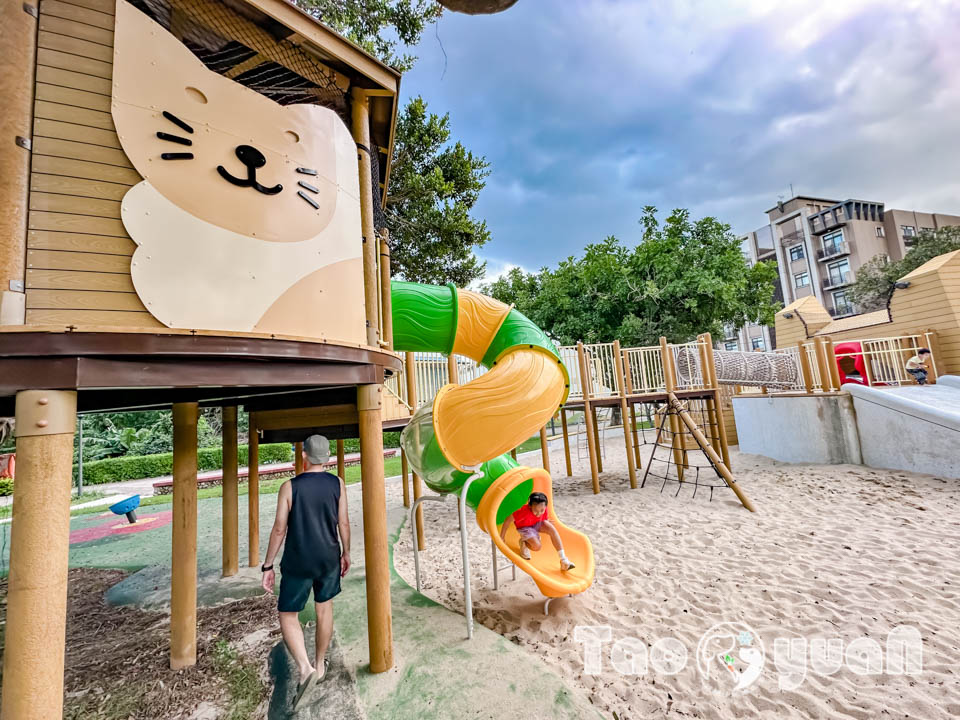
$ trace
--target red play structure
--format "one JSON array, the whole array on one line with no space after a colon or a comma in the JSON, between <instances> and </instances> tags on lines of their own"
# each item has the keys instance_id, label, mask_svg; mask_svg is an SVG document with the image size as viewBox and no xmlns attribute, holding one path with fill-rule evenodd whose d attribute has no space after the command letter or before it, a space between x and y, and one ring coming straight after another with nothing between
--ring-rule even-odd
<instances>
[{"instance_id":1,"label":"red play structure","mask_svg":"<svg viewBox=\"0 0 960 720\"><path fill-rule=\"evenodd\" d=\"M837 361L841 383L850 383L868 386L870 384L868 380L862 352L861 342L843 342L835 344L834 349Z\"/></svg>"}]
</instances>

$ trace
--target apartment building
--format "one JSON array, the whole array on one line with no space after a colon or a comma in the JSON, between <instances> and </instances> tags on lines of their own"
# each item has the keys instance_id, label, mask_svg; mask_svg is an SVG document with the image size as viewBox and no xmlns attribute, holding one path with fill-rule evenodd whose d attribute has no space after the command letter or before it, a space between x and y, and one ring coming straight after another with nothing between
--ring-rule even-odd
<instances>
[{"instance_id":1,"label":"apartment building","mask_svg":"<svg viewBox=\"0 0 960 720\"><path fill-rule=\"evenodd\" d=\"M814 295L835 319L858 313L850 299L849 290L861 265L879 254L894 260L902 259L921 231L960 225L960 216L907 210L886 209L881 202L854 199L840 200L807 196L796 196L767 210L768 225L741 236L743 251L749 262L776 259L779 273L778 299L786 305L809 295ZM769 329L749 325L739 331L729 327L718 347L726 349L774 349L777 341Z\"/></svg>"}]
</instances>

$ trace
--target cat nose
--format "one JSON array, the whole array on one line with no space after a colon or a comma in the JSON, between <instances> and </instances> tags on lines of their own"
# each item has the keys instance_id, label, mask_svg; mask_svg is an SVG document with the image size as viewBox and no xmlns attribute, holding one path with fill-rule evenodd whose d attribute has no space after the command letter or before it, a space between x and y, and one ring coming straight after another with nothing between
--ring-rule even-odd
<instances>
[{"instance_id":1,"label":"cat nose","mask_svg":"<svg viewBox=\"0 0 960 720\"><path fill-rule=\"evenodd\" d=\"M259 150L249 145L241 145L236 148L235 153L238 158L243 164L249 168L258 168L263 167L266 163L266 158Z\"/></svg>"}]
</instances>

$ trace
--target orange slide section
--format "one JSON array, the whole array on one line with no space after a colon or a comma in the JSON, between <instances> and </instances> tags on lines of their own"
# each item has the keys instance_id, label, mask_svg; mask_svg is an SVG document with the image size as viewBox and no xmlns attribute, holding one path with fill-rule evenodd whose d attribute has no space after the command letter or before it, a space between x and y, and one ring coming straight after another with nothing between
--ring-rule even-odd
<instances>
[{"instance_id":1,"label":"orange slide section","mask_svg":"<svg viewBox=\"0 0 960 720\"><path fill-rule=\"evenodd\" d=\"M477 508L476 514L478 525L490 535L501 552L520 569L530 575L544 595L551 598L581 593L592 584L594 576L594 556L591 543L586 535L564 525L556 516L550 475L543 469L520 466L508 471L496 480L485 493ZM501 503L512 490L529 479L533 479L533 492L543 492L548 497L548 517L558 531L567 556L577 567L569 571L561 571L559 557L549 538L544 535L541 551L531 551L531 560L525 560L518 554L519 538L514 526L508 530L506 540L501 540L499 528L496 523L497 512Z\"/></svg>"}]
</instances>

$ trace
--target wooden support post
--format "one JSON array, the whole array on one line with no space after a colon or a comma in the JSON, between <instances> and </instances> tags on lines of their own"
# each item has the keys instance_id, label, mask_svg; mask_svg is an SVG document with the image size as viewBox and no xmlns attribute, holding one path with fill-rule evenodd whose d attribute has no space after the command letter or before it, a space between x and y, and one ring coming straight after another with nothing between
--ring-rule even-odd
<instances>
[{"instance_id":1,"label":"wooden support post","mask_svg":"<svg viewBox=\"0 0 960 720\"><path fill-rule=\"evenodd\" d=\"M298 475L304 472L303 453L303 442L296 442L294 448L294 454L295 474Z\"/></svg>"},{"instance_id":2,"label":"wooden support post","mask_svg":"<svg viewBox=\"0 0 960 720\"><path fill-rule=\"evenodd\" d=\"M16 476L10 533L10 553L3 660L2 705L0 716L5 720L25 720L29 718L58 719L62 717L63 689L73 447L76 418L76 393L71 391L31 391L20 391L16 397Z\"/></svg>"},{"instance_id":3,"label":"wooden support post","mask_svg":"<svg viewBox=\"0 0 960 720\"><path fill-rule=\"evenodd\" d=\"M379 244L374 225L373 196L373 185L371 163L371 145L369 121L369 103L367 94L363 89L356 87L352 90L352 124L353 138L357 146L361 215L362 251L364 286L364 299L367 333L367 345L379 348L380 335L377 254Z\"/></svg>"},{"instance_id":4,"label":"wooden support post","mask_svg":"<svg viewBox=\"0 0 960 720\"><path fill-rule=\"evenodd\" d=\"M619 390L620 406L630 486L634 490L637 486L637 481L632 431L628 425L629 421L626 394L627 382L619 340L615 340L613 349L615 365L617 376L617 385Z\"/></svg>"},{"instance_id":5,"label":"wooden support post","mask_svg":"<svg viewBox=\"0 0 960 720\"><path fill-rule=\"evenodd\" d=\"M665 420L669 423L669 428L671 435L671 444L675 465L677 469L678 479L682 484L684 480L685 455L683 448L684 442L680 433L680 421L674 413L667 412L661 423ZM676 384L675 369L673 365L673 354L665 337L660 336L661 357L665 387L668 394L674 392Z\"/></svg>"},{"instance_id":6,"label":"wooden support post","mask_svg":"<svg viewBox=\"0 0 960 720\"><path fill-rule=\"evenodd\" d=\"M703 416L709 429L709 438L712 445L716 448L720 448L721 442L719 429L723 422L722 409L719 404L719 386L716 376L716 370L713 361L711 339L709 333L697 336L702 378L704 388L715 390L711 395L703 400Z\"/></svg>"},{"instance_id":7,"label":"wooden support post","mask_svg":"<svg viewBox=\"0 0 960 720\"><path fill-rule=\"evenodd\" d=\"M239 548L238 525L239 510L238 505L238 432L237 428L238 410L236 406L227 406L222 408L222 450L223 468L222 491L222 573L224 577L229 577L237 574L239 562Z\"/></svg>"},{"instance_id":8,"label":"wooden support post","mask_svg":"<svg viewBox=\"0 0 960 720\"><path fill-rule=\"evenodd\" d=\"M248 434L248 563L250 567L260 566L259 543L259 438L258 429L255 422L255 415L251 412Z\"/></svg>"},{"instance_id":9,"label":"wooden support post","mask_svg":"<svg viewBox=\"0 0 960 720\"><path fill-rule=\"evenodd\" d=\"M517 450L518 449L514 448L510 450L511 457L516 461L518 460L518 455Z\"/></svg>"},{"instance_id":10,"label":"wooden support post","mask_svg":"<svg viewBox=\"0 0 960 720\"><path fill-rule=\"evenodd\" d=\"M456 357L451 353L447 358L448 377L450 384L459 385L459 376Z\"/></svg>"},{"instance_id":11,"label":"wooden support post","mask_svg":"<svg viewBox=\"0 0 960 720\"><path fill-rule=\"evenodd\" d=\"M25 273L27 252L28 192L30 185L31 143L33 136L33 114L38 25L38 0L19 2L9 0L0 6L0 52L5 61L0 77L0 95L3 99L3 110L0 114L0 206L3 210L0 214L0 325L22 325L25 321ZM33 711L21 717L38 717ZM4 710L4 718L9 717Z\"/></svg>"},{"instance_id":12,"label":"wooden support post","mask_svg":"<svg viewBox=\"0 0 960 720\"><path fill-rule=\"evenodd\" d=\"M603 449L601 439L601 433L598 420L597 409L595 405L591 404L591 409L593 420L593 426L594 430L593 441L596 453L598 472L603 473Z\"/></svg>"},{"instance_id":13,"label":"wooden support post","mask_svg":"<svg viewBox=\"0 0 960 720\"><path fill-rule=\"evenodd\" d=\"M383 340L389 350L393 350L392 298L391 291L391 265L390 248L387 240L388 232L385 228L380 238L380 284L382 316Z\"/></svg>"},{"instance_id":14,"label":"wooden support post","mask_svg":"<svg viewBox=\"0 0 960 720\"><path fill-rule=\"evenodd\" d=\"M817 336L814 339L815 358L817 362L818 370L821 382L821 390L824 392L830 392L832 389L832 377L829 370L824 349L823 337Z\"/></svg>"},{"instance_id":15,"label":"wooden support post","mask_svg":"<svg viewBox=\"0 0 960 720\"><path fill-rule=\"evenodd\" d=\"M390 591L389 544L388 540L384 475L381 406L383 389L380 384L359 385L357 400L361 462L362 504L369 651L371 673L381 673L393 667L392 627Z\"/></svg>"},{"instance_id":16,"label":"wooden support post","mask_svg":"<svg viewBox=\"0 0 960 720\"><path fill-rule=\"evenodd\" d=\"M345 479L345 464L344 441L343 439L336 439L337 474L339 478Z\"/></svg>"},{"instance_id":17,"label":"wooden support post","mask_svg":"<svg viewBox=\"0 0 960 720\"><path fill-rule=\"evenodd\" d=\"M409 476L408 461L405 453L401 448L401 470L402 482L403 506L409 508L411 500L410 499Z\"/></svg>"},{"instance_id":18,"label":"wooden support post","mask_svg":"<svg viewBox=\"0 0 960 720\"><path fill-rule=\"evenodd\" d=\"M567 477L572 477L572 467L567 420L565 407L560 410L563 437L566 471Z\"/></svg>"},{"instance_id":19,"label":"wooden support post","mask_svg":"<svg viewBox=\"0 0 960 720\"><path fill-rule=\"evenodd\" d=\"M584 406L584 418L586 430L586 442L590 464L593 493L597 495L600 491L597 450L593 442L594 430L594 422L590 400L590 388L589 373L583 343L578 341L577 348L581 384Z\"/></svg>"},{"instance_id":20,"label":"wooden support post","mask_svg":"<svg viewBox=\"0 0 960 720\"><path fill-rule=\"evenodd\" d=\"M839 391L841 387L841 383L838 365L834 345L832 338L826 337L824 346L827 364L831 378L831 382L834 388Z\"/></svg>"},{"instance_id":21,"label":"wooden support post","mask_svg":"<svg viewBox=\"0 0 960 720\"><path fill-rule=\"evenodd\" d=\"M710 374L710 386L714 391L712 400L708 400L708 405L712 405L716 423L716 431L720 449L720 453L724 463L728 469L732 469L729 451L728 437L725 424L724 415L723 400L716 368L716 364L711 334L707 331L704 335L707 363Z\"/></svg>"},{"instance_id":22,"label":"wooden support post","mask_svg":"<svg viewBox=\"0 0 960 720\"><path fill-rule=\"evenodd\" d=\"M407 385L407 402L414 413L417 408L417 391L414 354L408 351L405 355L405 370ZM416 529L417 541L419 550L425 549L425 539L422 507L422 503L416 513ZM416 472L412 472L412 478L413 500L415 501L421 497L422 493L421 480Z\"/></svg>"},{"instance_id":23,"label":"wooden support post","mask_svg":"<svg viewBox=\"0 0 960 720\"><path fill-rule=\"evenodd\" d=\"M813 376L807 352L803 340L798 340L797 344L800 370L806 393L813 394Z\"/></svg>"},{"instance_id":24,"label":"wooden support post","mask_svg":"<svg viewBox=\"0 0 960 720\"><path fill-rule=\"evenodd\" d=\"M927 329L922 331L922 336L925 344L924 346L931 351L932 359L929 364L929 376L928 381L935 384L940 374L944 373L946 369L940 354L940 346L937 331L933 329Z\"/></svg>"},{"instance_id":25,"label":"wooden support post","mask_svg":"<svg viewBox=\"0 0 960 720\"><path fill-rule=\"evenodd\" d=\"M756 512L754 506L738 486L729 469L723 462L721 458L709 444L693 420L683 408L682 404L673 393L669 391L668 395L671 406L676 410L676 414L703 448L705 453L715 465L721 476L738 497L745 508L752 512Z\"/></svg>"},{"instance_id":26,"label":"wooden support post","mask_svg":"<svg viewBox=\"0 0 960 720\"><path fill-rule=\"evenodd\" d=\"M197 578L197 439L198 404L194 402L173 403L173 495L170 642L170 668L176 670L196 664Z\"/></svg>"},{"instance_id":27,"label":"wooden support post","mask_svg":"<svg viewBox=\"0 0 960 720\"><path fill-rule=\"evenodd\" d=\"M548 439L546 425L540 429L541 452L542 458L542 465L548 474L550 473L550 463Z\"/></svg>"},{"instance_id":28,"label":"wooden support post","mask_svg":"<svg viewBox=\"0 0 960 720\"><path fill-rule=\"evenodd\" d=\"M630 408L630 413L631 429L633 440L634 456L635 466L638 470L642 468L642 463L640 449L639 435L637 427L636 411L634 402L631 400L629 404ZM629 357L626 350L621 351L623 365L625 373L626 392L628 396L633 396L632 372L629 361Z\"/></svg>"}]
</instances>

